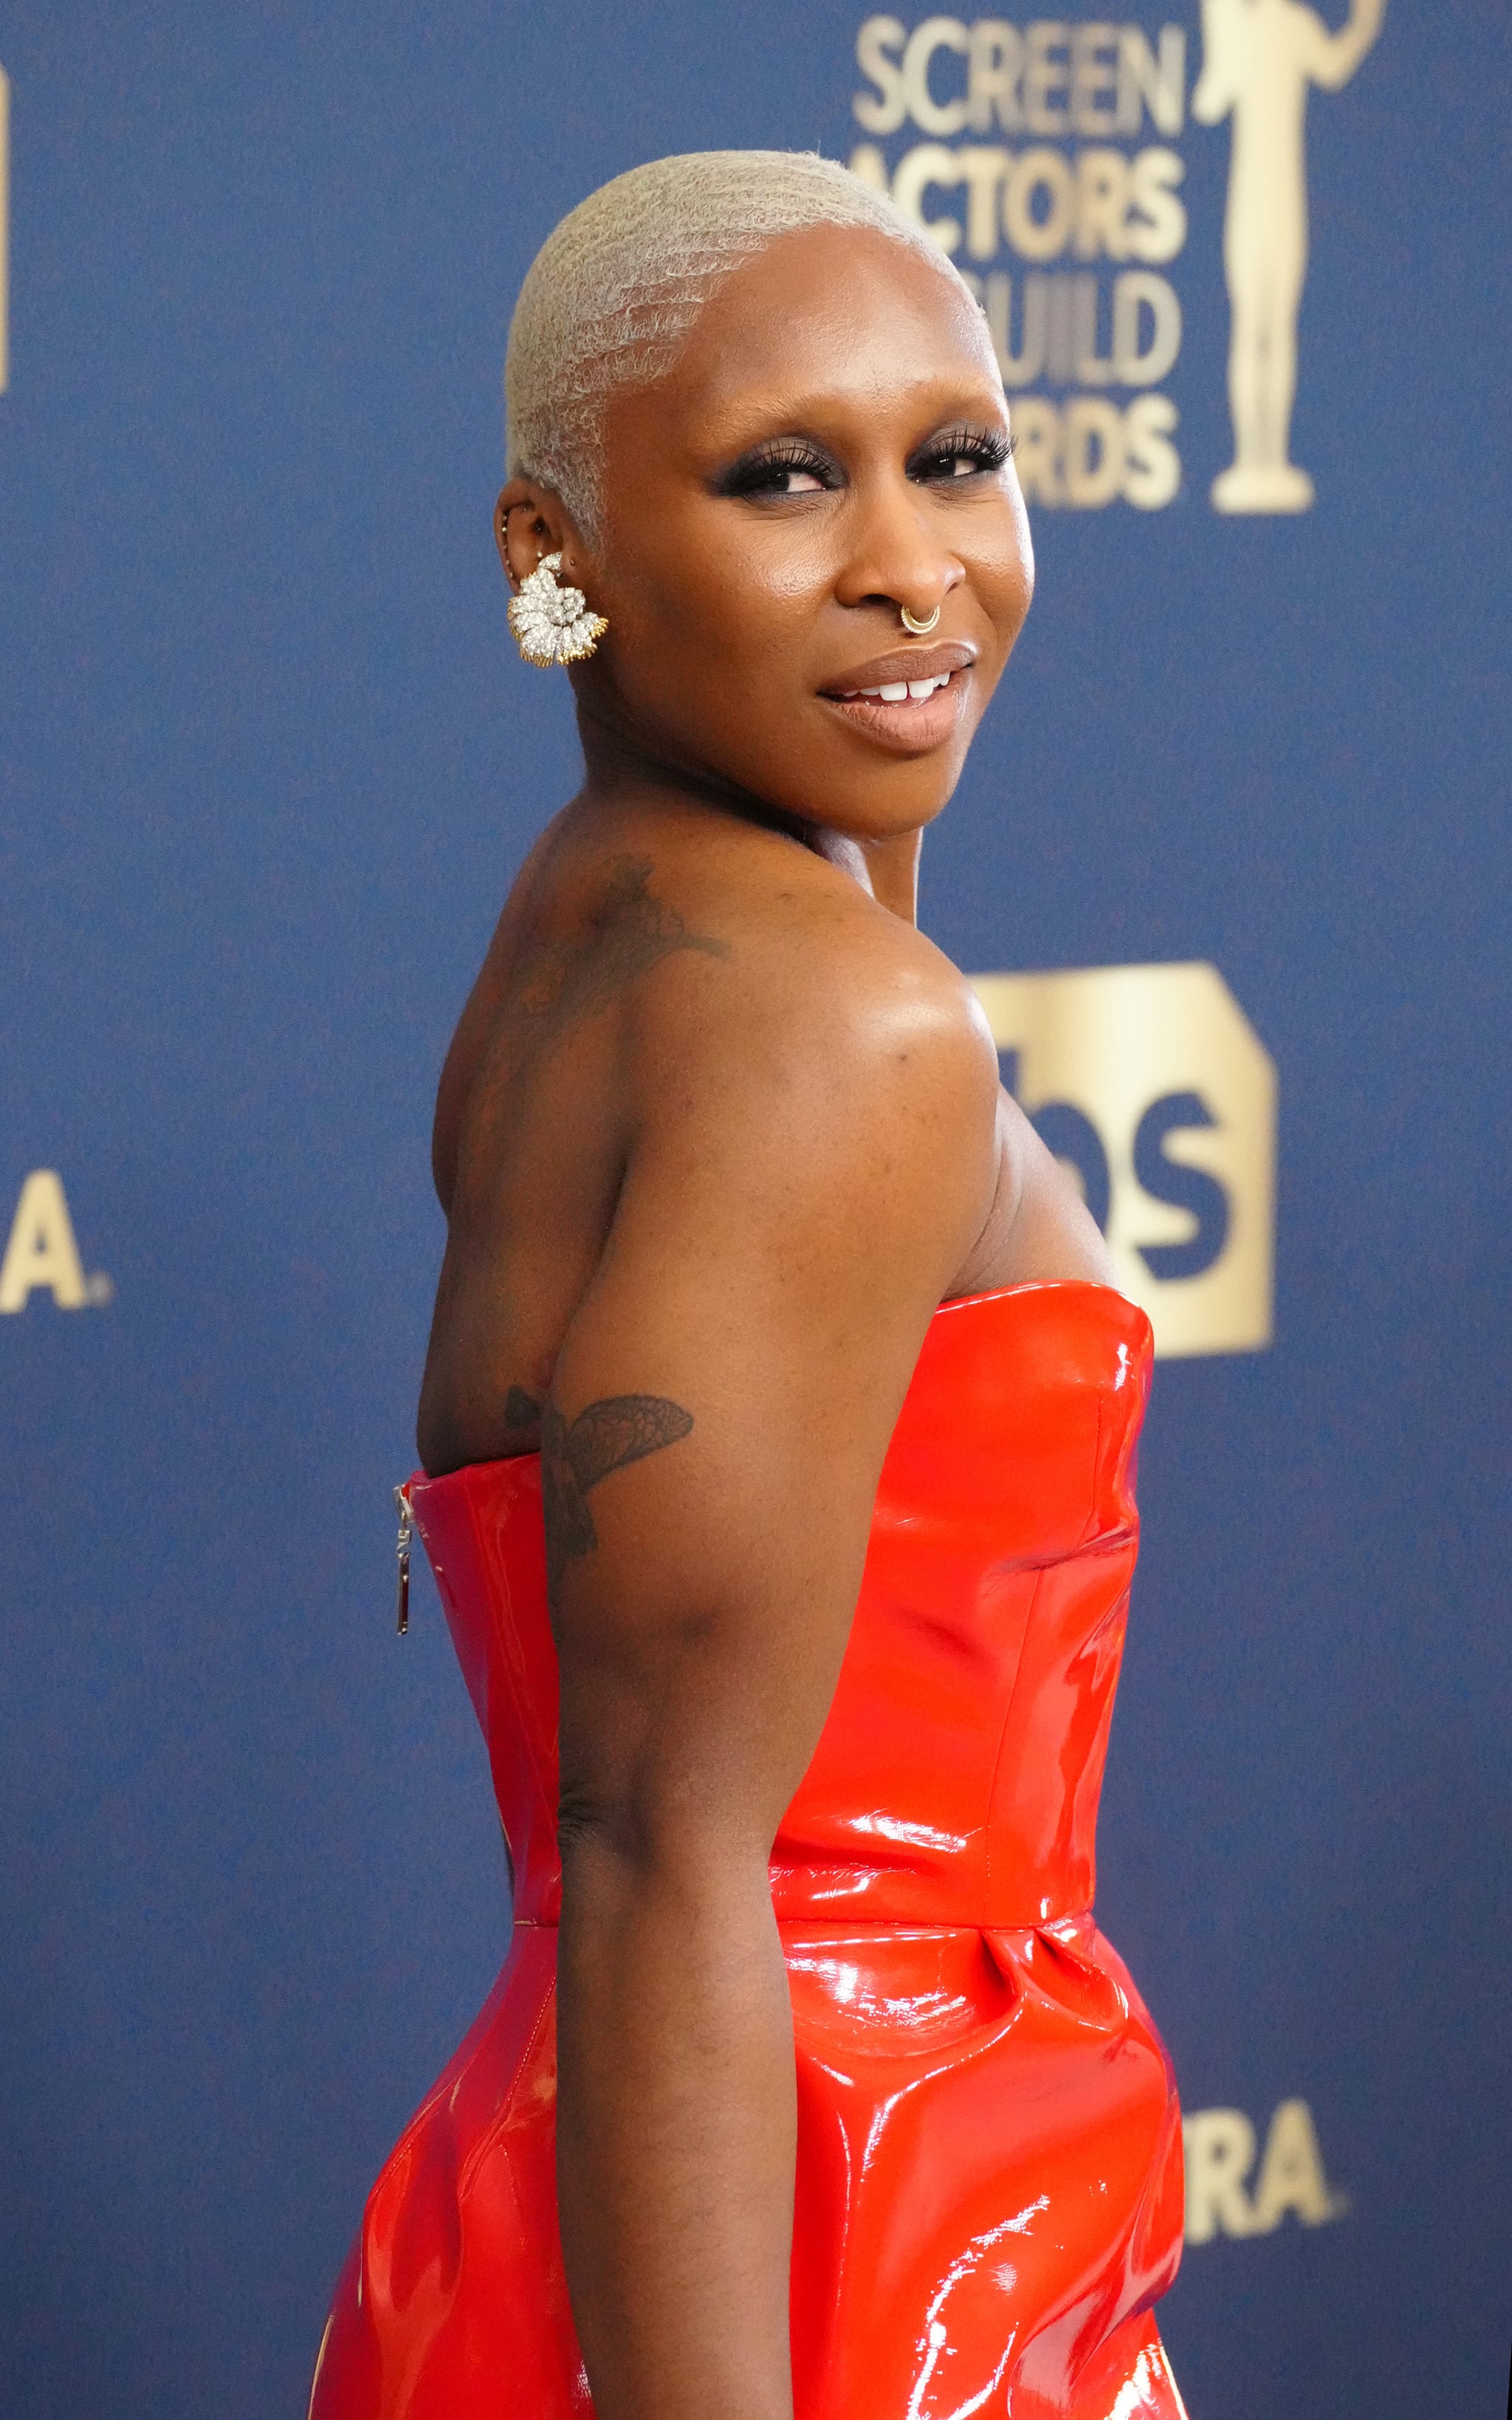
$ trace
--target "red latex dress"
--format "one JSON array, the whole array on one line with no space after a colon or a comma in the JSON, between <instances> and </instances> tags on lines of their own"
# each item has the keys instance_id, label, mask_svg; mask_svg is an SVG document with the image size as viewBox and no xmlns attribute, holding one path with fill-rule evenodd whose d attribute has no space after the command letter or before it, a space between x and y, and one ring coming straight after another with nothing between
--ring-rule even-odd
<instances>
[{"instance_id":1,"label":"red latex dress","mask_svg":"<svg viewBox=\"0 0 1512 2420\"><path fill-rule=\"evenodd\" d=\"M852 1634L829 1718L774 1847L770 1871L795 2008L799 2124L791 2304L795 2420L1180 2420L1181 2407L1150 2315L1180 2256L1180 2119L1168 2058L1125 1968L1092 1921L1095 1820L1137 1539L1131 1473L1149 1377L1149 1332L1144 1314L1110 1289L1057 1283L1020 1287L948 1305L933 1318L886 1460ZM514 1944L491 1996L375 2183L332 2309L311 2406L316 2420L592 2420L560 2255L554 2185L557 1683L547 1611L538 1458L531 1455L413 1482L412 1501L488 1750L516 1879Z\"/></svg>"}]
</instances>

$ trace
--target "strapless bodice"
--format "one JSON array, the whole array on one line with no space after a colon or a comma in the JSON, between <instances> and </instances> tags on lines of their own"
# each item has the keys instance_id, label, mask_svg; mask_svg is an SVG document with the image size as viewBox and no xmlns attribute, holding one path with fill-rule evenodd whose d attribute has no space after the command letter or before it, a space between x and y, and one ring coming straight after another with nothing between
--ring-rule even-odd
<instances>
[{"instance_id":1,"label":"strapless bodice","mask_svg":"<svg viewBox=\"0 0 1512 2420\"><path fill-rule=\"evenodd\" d=\"M791 2326L795 2420L955 2420L974 2412L1063 2420L1183 2420L1149 2306L1175 2275L1182 2227L1180 2114L1168 2061L1130 1975L1091 1917L1096 1809L1136 1542L1132 1465L1148 1386L1151 1338L1143 1313L1109 1289L1060 1283L1021 1287L946 1306L932 1321L882 1471L855 1621L828 1718L774 1845L770 1874L792 2005L796 2118ZM593 2420L561 2252L555 2180L557 1681L547 1606L539 1464L531 1456L411 1482L411 1499L486 1738L517 1881L513 1946L492 1995L375 2183L335 2301L312 2405L313 2420L450 2420L505 2407L539 2420Z\"/></svg>"},{"instance_id":2,"label":"strapless bodice","mask_svg":"<svg viewBox=\"0 0 1512 2420\"><path fill-rule=\"evenodd\" d=\"M785 1921L1022 1927L1081 1914L1092 1905L1096 1811L1137 1534L1132 1469L1149 1374L1150 1335L1145 1314L1112 1290L1078 1282L1021 1286L945 1305L933 1319L885 1461L852 1633L827 1722L775 1843L771 1871L777 1915ZM547 1607L539 1458L533 1454L411 1481L410 1496L486 1745L514 1870L517 1919L552 1924L559 1912L555 1661Z\"/></svg>"}]
</instances>

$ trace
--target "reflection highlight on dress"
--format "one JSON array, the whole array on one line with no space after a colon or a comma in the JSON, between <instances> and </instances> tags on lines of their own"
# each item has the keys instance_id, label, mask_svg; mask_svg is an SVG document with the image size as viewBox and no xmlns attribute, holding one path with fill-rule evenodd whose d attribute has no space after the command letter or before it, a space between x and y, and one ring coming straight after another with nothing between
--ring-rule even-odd
<instances>
[{"instance_id":1,"label":"reflection highlight on dress","mask_svg":"<svg viewBox=\"0 0 1512 2420\"><path fill-rule=\"evenodd\" d=\"M1180 2420L1181 2408L1149 2311L1180 2257L1180 2118L1167 2057L1130 1978L1092 1918L1096 1813L1137 1538L1131 1474L1150 1366L1145 1314L1106 1288L1059 1284L1020 1287L947 1306L933 1319L887 1457L853 1632L829 1719L772 1852L772 1886L793 1994L799 2120L791 2313L796 2420ZM504 2407L529 2420L591 2412L562 2271L554 2187L556 1678L547 1610L536 1456L414 1481L410 1496L486 1739L516 1875L515 1943L489 2001L378 2177L337 2290L312 2399L313 2420L459 2420Z\"/></svg>"}]
</instances>

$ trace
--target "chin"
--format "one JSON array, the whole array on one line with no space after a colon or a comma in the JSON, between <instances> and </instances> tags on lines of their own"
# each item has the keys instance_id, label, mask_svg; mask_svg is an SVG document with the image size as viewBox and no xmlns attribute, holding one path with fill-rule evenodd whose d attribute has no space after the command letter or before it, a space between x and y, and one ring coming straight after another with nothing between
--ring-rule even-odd
<instances>
[{"instance_id":1,"label":"chin","mask_svg":"<svg viewBox=\"0 0 1512 2420\"><path fill-rule=\"evenodd\" d=\"M964 758L954 753L945 764L930 759L901 765L894 759L857 769L853 762L822 788L810 783L810 796L822 795L825 801L824 817L841 829L873 837L897 837L933 823L949 802L959 780Z\"/></svg>"}]
</instances>

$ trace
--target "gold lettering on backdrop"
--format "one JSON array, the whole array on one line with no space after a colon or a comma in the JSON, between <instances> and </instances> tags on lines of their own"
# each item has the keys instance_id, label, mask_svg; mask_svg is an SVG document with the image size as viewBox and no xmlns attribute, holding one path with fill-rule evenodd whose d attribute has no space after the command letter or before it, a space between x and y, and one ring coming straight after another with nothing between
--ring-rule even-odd
<instances>
[{"instance_id":1,"label":"gold lettering on backdrop","mask_svg":"<svg viewBox=\"0 0 1512 2420\"><path fill-rule=\"evenodd\" d=\"M1305 510L1314 501L1313 482L1288 457L1297 368L1297 322L1309 249L1304 125L1310 85L1336 92L1350 78L1379 36L1386 0L1353 0L1349 20L1336 35L1300 0L1202 0L1203 64L1192 102L1193 116L1206 125L1233 117L1223 249L1230 308L1228 386L1235 460L1213 483L1211 501L1225 513L1283 513Z\"/></svg>"},{"instance_id":2,"label":"gold lettering on backdrop","mask_svg":"<svg viewBox=\"0 0 1512 2420\"><path fill-rule=\"evenodd\" d=\"M1018 431L1020 481L1031 504L1095 509L1119 500L1147 512L1169 504L1180 488L1177 407L1159 389L1180 357L1183 315L1175 287L1158 271L1180 255L1187 234L1182 160L1167 139L1181 134L1186 116L1186 38L1182 27L1037 20L1026 23L932 14L911 29L900 17L873 15L859 26L856 56L866 85L853 99L854 118L867 138L851 151L851 170L890 195L954 259L984 309Z\"/></svg>"},{"instance_id":3,"label":"gold lettering on backdrop","mask_svg":"<svg viewBox=\"0 0 1512 2420\"><path fill-rule=\"evenodd\" d=\"M109 1304L115 1293L113 1281L104 1272L85 1273L61 1178L56 1170L35 1170L24 1179L0 1268L0 1315L23 1312L35 1293L49 1294L56 1309L71 1311Z\"/></svg>"},{"instance_id":4,"label":"gold lettering on backdrop","mask_svg":"<svg viewBox=\"0 0 1512 2420\"><path fill-rule=\"evenodd\" d=\"M1108 1242L1120 1287L1150 1314L1157 1354L1170 1357L1263 1349L1273 1335L1276 1078L1274 1065L1215 968L1199 962L972 977L1000 1052L1005 1080L1055 1154L1072 1171ZM1097 447L1113 442L1106 427L1087 427L1066 465L1067 478L1105 479Z\"/></svg>"},{"instance_id":5,"label":"gold lettering on backdrop","mask_svg":"<svg viewBox=\"0 0 1512 2420\"><path fill-rule=\"evenodd\" d=\"M7 391L8 381L9 118L9 83L4 70L0 68L0 395Z\"/></svg>"},{"instance_id":6,"label":"gold lettering on backdrop","mask_svg":"<svg viewBox=\"0 0 1512 2420\"><path fill-rule=\"evenodd\" d=\"M1335 2192L1328 2183L1311 2112L1304 2099L1289 2099L1277 2105L1269 2127L1253 2196L1246 2182L1255 2165L1258 2138L1255 2124L1240 2109L1217 2108L1190 2112L1182 2118L1185 2181L1185 2242L1190 2245L1202 2245L1223 2236L1243 2240L1273 2232L1289 2213L1307 2227L1320 2226L1348 2215L1349 2198Z\"/></svg>"}]
</instances>

